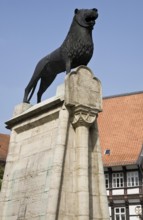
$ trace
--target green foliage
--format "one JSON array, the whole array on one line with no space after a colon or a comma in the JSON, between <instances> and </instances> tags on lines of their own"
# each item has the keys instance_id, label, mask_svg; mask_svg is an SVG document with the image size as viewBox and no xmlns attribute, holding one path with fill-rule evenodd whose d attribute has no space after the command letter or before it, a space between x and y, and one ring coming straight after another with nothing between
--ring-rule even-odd
<instances>
[{"instance_id":1,"label":"green foliage","mask_svg":"<svg viewBox=\"0 0 143 220\"><path fill-rule=\"evenodd\" d=\"M4 171L4 165L1 165L0 163L0 190L1 188L2 182Z\"/></svg>"}]
</instances>

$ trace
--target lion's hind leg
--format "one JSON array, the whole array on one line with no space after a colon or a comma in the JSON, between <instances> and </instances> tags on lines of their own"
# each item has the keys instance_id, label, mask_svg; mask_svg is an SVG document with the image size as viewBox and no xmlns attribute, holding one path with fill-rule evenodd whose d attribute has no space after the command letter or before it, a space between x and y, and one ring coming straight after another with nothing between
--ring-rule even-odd
<instances>
[{"instance_id":1,"label":"lion's hind leg","mask_svg":"<svg viewBox=\"0 0 143 220\"><path fill-rule=\"evenodd\" d=\"M28 103L30 102L30 98L31 99L36 87L38 80L34 80L34 81L31 80L25 89L24 98L23 97L23 102Z\"/></svg>"},{"instance_id":2,"label":"lion's hind leg","mask_svg":"<svg viewBox=\"0 0 143 220\"><path fill-rule=\"evenodd\" d=\"M37 95L37 103L41 102L41 99L42 95L50 85L51 85L55 78L57 74L46 74L44 75L43 73L43 77L42 75L40 85Z\"/></svg>"}]
</instances>

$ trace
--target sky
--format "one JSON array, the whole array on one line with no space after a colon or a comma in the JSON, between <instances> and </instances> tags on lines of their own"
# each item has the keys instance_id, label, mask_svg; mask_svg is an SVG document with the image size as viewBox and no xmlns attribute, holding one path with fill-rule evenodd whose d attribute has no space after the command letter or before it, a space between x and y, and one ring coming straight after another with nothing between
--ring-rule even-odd
<instances>
[{"instance_id":1,"label":"sky","mask_svg":"<svg viewBox=\"0 0 143 220\"><path fill-rule=\"evenodd\" d=\"M87 9L98 8L99 16L93 31L94 53L92 58L88 65L96 77L101 80L102 85L103 97L135 92L143 91L143 0L60 0L0 0L0 133L10 134L10 131L5 128L5 122L11 119L15 106L22 103L24 91L32 75L38 61L43 57L59 47L62 43L66 36L73 18L75 8L82 9ZM58 75L54 82L46 91L42 97L42 101L55 95L57 86L64 83L65 72ZM31 100L31 104L36 104L36 90Z\"/></svg>"}]
</instances>

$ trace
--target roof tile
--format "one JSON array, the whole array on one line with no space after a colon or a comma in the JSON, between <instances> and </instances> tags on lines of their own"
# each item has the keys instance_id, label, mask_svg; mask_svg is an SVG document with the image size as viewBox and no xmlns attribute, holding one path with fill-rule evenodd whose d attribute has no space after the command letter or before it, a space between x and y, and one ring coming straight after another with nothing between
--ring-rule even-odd
<instances>
[{"instance_id":1,"label":"roof tile","mask_svg":"<svg viewBox=\"0 0 143 220\"><path fill-rule=\"evenodd\" d=\"M5 134L0 134L0 161L5 161L7 156L8 150L8 148L10 136Z\"/></svg>"},{"instance_id":2,"label":"roof tile","mask_svg":"<svg viewBox=\"0 0 143 220\"><path fill-rule=\"evenodd\" d=\"M143 92L139 93L136 93L129 95L118 96L104 99L103 102L103 112L99 114L99 118L98 120L100 140L102 150L103 162L105 166L113 166L125 164L135 164L137 161L140 153L142 149L143 139ZM110 155L105 155L104 152L106 149L110 149Z\"/></svg>"}]
</instances>

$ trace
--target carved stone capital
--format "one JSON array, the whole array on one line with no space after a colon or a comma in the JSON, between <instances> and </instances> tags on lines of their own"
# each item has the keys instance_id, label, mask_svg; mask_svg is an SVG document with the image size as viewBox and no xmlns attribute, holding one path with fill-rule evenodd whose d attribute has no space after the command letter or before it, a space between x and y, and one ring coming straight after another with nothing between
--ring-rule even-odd
<instances>
[{"instance_id":1,"label":"carved stone capital","mask_svg":"<svg viewBox=\"0 0 143 220\"><path fill-rule=\"evenodd\" d=\"M88 107L82 106L77 106L76 108L75 106L73 111L74 113L72 117L72 124L74 128L79 127L77 126L82 126L89 127L94 123L97 117L98 113L96 110L93 110Z\"/></svg>"}]
</instances>

